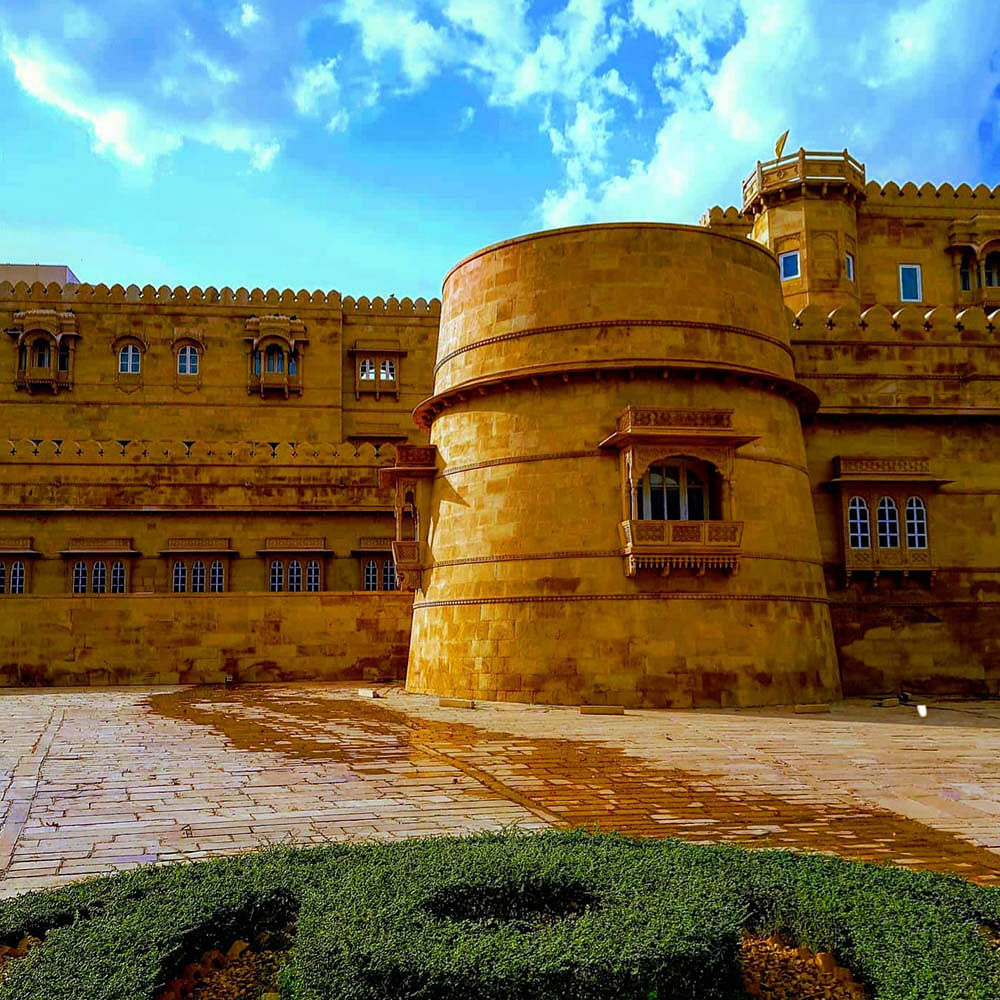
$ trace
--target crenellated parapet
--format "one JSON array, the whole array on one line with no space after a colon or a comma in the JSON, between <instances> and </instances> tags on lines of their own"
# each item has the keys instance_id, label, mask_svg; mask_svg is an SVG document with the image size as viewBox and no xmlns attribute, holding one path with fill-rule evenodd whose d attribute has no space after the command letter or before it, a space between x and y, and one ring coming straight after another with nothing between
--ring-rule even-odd
<instances>
[{"instance_id":1,"label":"crenellated parapet","mask_svg":"<svg viewBox=\"0 0 1000 1000\"><path fill-rule=\"evenodd\" d=\"M818 394L821 413L874 412L985 417L996 419L1000 411L1000 310L987 314L980 306L959 310L943 307L926 310L912 305L893 311L880 304L861 311L844 306L828 312L813 304L790 316L796 378Z\"/></svg>"},{"instance_id":2,"label":"crenellated parapet","mask_svg":"<svg viewBox=\"0 0 1000 1000\"><path fill-rule=\"evenodd\" d=\"M965 183L955 187L948 183L937 185L927 182L919 186L910 181L901 185L891 181L884 184L870 180L864 188L868 205L917 206L933 203L952 208L983 208L991 202L1000 202L1000 184L992 188L984 184L973 187Z\"/></svg>"},{"instance_id":3,"label":"crenellated parapet","mask_svg":"<svg viewBox=\"0 0 1000 1000\"><path fill-rule=\"evenodd\" d=\"M384 315L395 316L440 316L441 303L439 299L433 298L429 301L419 296L415 301L407 297L399 299L391 295L387 299L377 296L373 299L363 296L357 299L347 295L343 300L342 307L345 315L374 316Z\"/></svg>"},{"instance_id":4,"label":"crenellated parapet","mask_svg":"<svg viewBox=\"0 0 1000 1000\"><path fill-rule=\"evenodd\" d=\"M439 299L380 297L342 297L339 291L246 288L183 286L121 285L89 284L31 283L2 281L0 285L0 301L56 303L64 307L73 304L124 303L204 305L319 306L342 308L346 314L439 315Z\"/></svg>"},{"instance_id":5,"label":"crenellated parapet","mask_svg":"<svg viewBox=\"0 0 1000 1000\"><path fill-rule=\"evenodd\" d=\"M843 306L829 312L816 305L808 305L794 314L788 313L792 329L792 343L810 341L860 341L899 340L911 344L939 345L944 342L965 346L981 341L1000 348L996 333L1000 326L1000 309L987 314L982 308L972 307L958 311L945 307L924 310L917 306L908 306L892 311L884 305L876 305L862 311Z\"/></svg>"}]
</instances>

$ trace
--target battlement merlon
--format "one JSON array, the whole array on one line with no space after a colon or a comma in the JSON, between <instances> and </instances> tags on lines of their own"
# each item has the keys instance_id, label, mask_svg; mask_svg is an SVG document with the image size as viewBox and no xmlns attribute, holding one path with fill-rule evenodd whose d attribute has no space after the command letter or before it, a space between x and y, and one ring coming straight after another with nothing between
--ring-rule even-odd
<instances>
[{"instance_id":1,"label":"battlement merlon","mask_svg":"<svg viewBox=\"0 0 1000 1000\"><path fill-rule=\"evenodd\" d=\"M804 194L808 188L819 188L823 194L832 189L839 190L851 199L862 200L866 197L866 183L865 166L849 154L846 148L842 152L810 151L800 148L797 152L768 161L758 161L756 168L743 182L743 213L751 218L757 213L766 208L769 200L785 198L791 190Z\"/></svg>"}]
</instances>

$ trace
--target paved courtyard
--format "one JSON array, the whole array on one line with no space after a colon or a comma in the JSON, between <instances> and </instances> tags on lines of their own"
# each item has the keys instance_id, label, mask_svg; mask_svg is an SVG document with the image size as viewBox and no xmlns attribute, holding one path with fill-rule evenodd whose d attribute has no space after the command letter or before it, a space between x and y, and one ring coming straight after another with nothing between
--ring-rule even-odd
<instances>
[{"instance_id":1,"label":"paved courtyard","mask_svg":"<svg viewBox=\"0 0 1000 1000\"><path fill-rule=\"evenodd\" d=\"M359 698L355 686L290 685L237 688L153 688L9 690L0 694L0 896L147 863L206 857L276 843L308 843L495 829L579 826L647 835L830 851L849 856L957 872L984 882L1000 883L1000 703L931 703L925 720L911 707L878 708L861 701L843 703L826 715L798 715L782 710L711 712L635 711L622 717L582 716L574 709L495 705L443 710L435 700L388 688L378 700Z\"/></svg>"}]
</instances>

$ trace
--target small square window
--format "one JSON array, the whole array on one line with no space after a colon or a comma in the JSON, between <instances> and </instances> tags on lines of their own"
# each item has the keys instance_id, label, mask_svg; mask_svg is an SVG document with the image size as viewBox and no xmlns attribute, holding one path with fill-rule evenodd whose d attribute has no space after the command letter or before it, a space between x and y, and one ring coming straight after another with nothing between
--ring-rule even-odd
<instances>
[{"instance_id":1,"label":"small square window","mask_svg":"<svg viewBox=\"0 0 1000 1000\"><path fill-rule=\"evenodd\" d=\"M848 282L854 282L855 278L855 264L854 255L848 252L845 256L845 271Z\"/></svg>"},{"instance_id":2,"label":"small square window","mask_svg":"<svg viewBox=\"0 0 1000 1000\"><path fill-rule=\"evenodd\" d=\"M780 276L782 281L800 277L800 256L799 251L793 251L791 252L783 253L779 255L779 260Z\"/></svg>"},{"instance_id":3,"label":"small square window","mask_svg":"<svg viewBox=\"0 0 1000 1000\"><path fill-rule=\"evenodd\" d=\"M919 265L899 265L900 287L900 300L904 302L921 302L922 295L921 269Z\"/></svg>"}]
</instances>

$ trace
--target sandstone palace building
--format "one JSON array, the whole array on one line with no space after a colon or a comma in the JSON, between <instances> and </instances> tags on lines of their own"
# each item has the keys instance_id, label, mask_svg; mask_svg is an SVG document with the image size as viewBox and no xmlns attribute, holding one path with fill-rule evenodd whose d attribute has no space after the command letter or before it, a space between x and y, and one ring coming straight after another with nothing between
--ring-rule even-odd
<instances>
[{"instance_id":1,"label":"sandstone palace building","mask_svg":"<svg viewBox=\"0 0 1000 1000\"><path fill-rule=\"evenodd\" d=\"M338 293L79 284L66 269L0 266L0 677L4 683L82 684L404 677L411 690L483 699L676 707L776 704L899 691L998 694L1000 673L1000 188L871 183L851 154L802 151L758 165L744 183L740 208L710 209L698 227L648 223L582 226L512 239L468 256L445 277L441 301L343 297Z\"/></svg>"}]
</instances>

